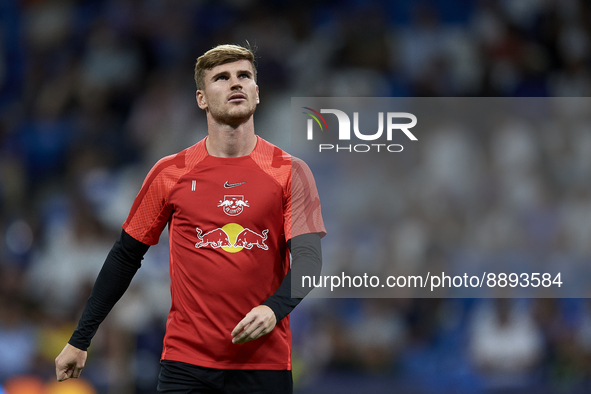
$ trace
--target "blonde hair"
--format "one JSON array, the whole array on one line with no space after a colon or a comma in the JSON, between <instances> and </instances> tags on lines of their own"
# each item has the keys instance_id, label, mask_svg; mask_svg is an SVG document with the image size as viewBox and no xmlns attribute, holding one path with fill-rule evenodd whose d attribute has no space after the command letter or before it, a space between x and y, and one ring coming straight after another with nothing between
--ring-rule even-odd
<instances>
[{"instance_id":1,"label":"blonde hair","mask_svg":"<svg viewBox=\"0 0 591 394\"><path fill-rule=\"evenodd\" d=\"M200 90L204 89L204 78L206 70L210 70L216 66L241 60L248 60L252 65L254 72L254 78L256 83L256 73L255 58L253 50L247 42L246 46L227 44L219 45L211 49L197 59L195 66L194 77L197 89Z\"/></svg>"}]
</instances>

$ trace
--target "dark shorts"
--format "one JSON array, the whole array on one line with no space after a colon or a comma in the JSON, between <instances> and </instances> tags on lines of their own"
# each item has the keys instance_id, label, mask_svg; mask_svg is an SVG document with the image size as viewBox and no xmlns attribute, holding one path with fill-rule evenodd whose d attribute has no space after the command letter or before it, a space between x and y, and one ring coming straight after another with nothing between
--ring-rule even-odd
<instances>
[{"instance_id":1,"label":"dark shorts","mask_svg":"<svg viewBox=\"0 0 591 394\"><path fill-rule=\"evenodd\" d=\"M242 393L247 394L293 394L293 383L291 371L251 370L224 370L202 367L175 361L162 360L157 389L159 393L172 394L237 394Z\"/></svg>"}]
</instances>

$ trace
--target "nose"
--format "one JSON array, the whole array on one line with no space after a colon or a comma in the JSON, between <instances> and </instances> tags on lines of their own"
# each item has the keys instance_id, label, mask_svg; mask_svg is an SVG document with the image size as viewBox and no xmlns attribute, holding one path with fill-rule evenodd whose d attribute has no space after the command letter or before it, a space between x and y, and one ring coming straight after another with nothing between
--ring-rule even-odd
<instances>
[{"instance_id":1,"label":"nose","mask_svg":"<svg viewBox=\"0 0 591 394\"><path fill-rule=\"evenodd\" d=\"M238 76L234 76L232 77L231 78L231 87L232 89L241 88L241 82Z\"/></svg>"}]
</instances>

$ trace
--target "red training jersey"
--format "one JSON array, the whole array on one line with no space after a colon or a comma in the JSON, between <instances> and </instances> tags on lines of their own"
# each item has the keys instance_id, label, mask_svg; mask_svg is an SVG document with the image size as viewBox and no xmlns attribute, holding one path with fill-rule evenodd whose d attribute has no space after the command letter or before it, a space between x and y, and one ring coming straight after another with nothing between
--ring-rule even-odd
<instances>
[{"instance_id":1,"label":"red training jersey","mask_svg":"<svg viewBox=\"0 0 591 394\"><path fill-rule=\"evenodd\" d=\"M127 233L140 242L151 245L156 244L165 226L169 226L171 291L172 302L163 343L162 359L178 361L211 368L234 369L291 370L291 334L288 316L281 320L270 334L243 344L232 344L231 331L253 307L258 306L276 291L290 267L287 240L298 235L309 233L325 234L316 185L307 164L257 136L256 148L248 156L225 158L210 156L205 147L205 139L180 153L163 158L149 172L123 226Z\"/></svg>"}]
</instances>

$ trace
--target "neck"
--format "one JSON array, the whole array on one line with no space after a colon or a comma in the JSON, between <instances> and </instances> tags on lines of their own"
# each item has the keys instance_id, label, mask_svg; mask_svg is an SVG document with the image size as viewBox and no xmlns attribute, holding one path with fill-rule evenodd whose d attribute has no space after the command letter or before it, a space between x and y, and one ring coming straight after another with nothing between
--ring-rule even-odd
<instances>
[{"instance_id":1,"label":"neck","mask_svg":"<svg viewBox=\"0 0 591 394\"><path fill-rule=\"evenodd\" d=\"M208 137L206 141L206 149L211 156L227 158L245 156L249 155L256 146L257 138L254 132L254 126L253 119L251 116L248 121L235 125L223 124L213 121L213 119L208 119Z\"/></svg>"}]
</instances>

